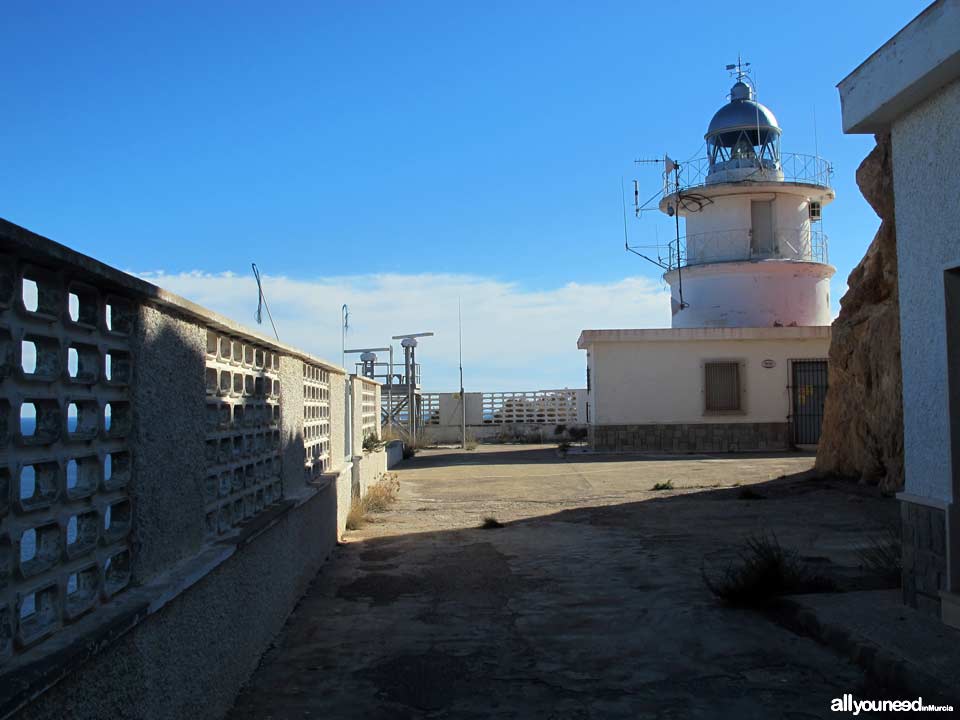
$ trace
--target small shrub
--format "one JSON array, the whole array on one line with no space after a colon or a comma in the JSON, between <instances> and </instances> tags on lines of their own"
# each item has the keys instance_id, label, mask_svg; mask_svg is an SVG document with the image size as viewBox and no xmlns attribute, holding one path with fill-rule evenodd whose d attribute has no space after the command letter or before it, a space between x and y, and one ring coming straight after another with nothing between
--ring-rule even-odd
<instances>
[{"instance_id":1,"label":"small shrub","mask_svg":"<svg viewBox=\"0 0 960 720\"><path fill-rule=\"evenodd\" d=\"M564 424L558 424L554 429L554 435L559 436L563 435L567 430L567 426Z\"/></svg>"},{"instance_id":2,"label":"small shrub","mask_svg":"<svg viewBox=\"0 0 960 720\"><path fill-rule=\"evenodd\" d=\"M653 491L664 491L673 490L674 486L671 480L656 483L652 488Z\"/></svg>"},{"instance_id":3,"label":"small shrub","mask_svg":"<svg viewBox=\"0 0 960 720\"><path fill-rule=\"evenodd\" d=\"M719 578L711 579L702 565L701 572L704 583L720 602L731 607L765 608L773 605L779 596L798 593L823 592L835 589L834 583L830 579L810 571L802 562L795 551L783 550L774 534L749 537L739 555L741 560L735 565L731 564Z\"/></svg>"},{"instance_id":4,"label":"small shrub","mask_svg":"<svg viewBox=\"0 0 960 720\"><path fill-rule=\"evenodd\" d=\"M417 454L418 448L414 446L405 443L403 447L403 459L409 459L413 457Z\"/></svg>"},{"instance_id":5,"label":"small shrub","mask_svg":"<svg viewBox=\"0 0 960 720\"><path fill-rule=\"evenodd\" d=\"M364 451L369 452L380 450L384 447L385 443L378 438L375 433L369 432L364 437L362 445Z\"/></svg>"},{"instance_id":6,"label":"small shrub","mask_svg":"<svg viewBox=\"0 0 960 720\"><path fill-rule=\"evenodd\" d=\"M587 428L583 427L575 427L569 429L569 435L571 439L575 442L582 442L586 440L588 436L588 432Z\"/></svg>"},{"instance_id":7,"label":"small shrub","mask_svg":"<svg viewBox=\"0 0 960 720\"><path fill-rule=\"evenodd\" d=\"M498 521L494 516L488 516L484 518L482 523L480 526L481 529L496 529L504 527L504 524Z\"/></svg>"},{"instance_id":8,"label":"small shrub","mask_svg":"<svg viewBox=\"0 0 960 720\"><path fill-rule=\"evenodd\" d=\"M396 501L399 491L399 481L395 474L388 474L385 478L370 487L367 492L364 498L365 511L369 513L381 513L386 511L392 503Z\"/></svg>"}]
</instances>

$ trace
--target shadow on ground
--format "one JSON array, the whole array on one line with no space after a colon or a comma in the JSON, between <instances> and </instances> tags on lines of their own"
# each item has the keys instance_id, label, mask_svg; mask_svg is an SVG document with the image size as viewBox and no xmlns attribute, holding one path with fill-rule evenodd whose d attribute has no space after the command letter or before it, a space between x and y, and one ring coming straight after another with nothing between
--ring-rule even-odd
<instances>
[{"instance_id":1,"label":"shadow on ground","mask_svg":"<svg viewBox=\"0 0 960 720\"><path fill-rule=\"evenodd\" d=\"M869 489L843 483L763 477L786 464L803 469L811 461L803 456L741 458L711 466L710 477L719 484L745 481L758 499L743 499L739 487L657 494L648 487L663 472L696 473L699 460L622 459L616 472L588 473L599 458L568 463L541 449L484 453L494 460L463 469L449 458L416 457L400 471L402 490L398 507L341 546L306 595L239 698L230 718L510 718L829 718L830 700L846 693L877 698L882 690L868 686L859 669L807 638L795 635L755 613L719 607L701 582L701 565L729 562L746 536L767 530L811 560L855 576L864 539L896 520L897 506ZM509 497L504 497L503 474L485 480L485 466L516 466ZM506 527L486 531L476 527L484 514L496 514ZM528 480L530 464L539 464L535 483ZM556 472L556 484L543 481Z\"/></svg>"}]
</instances>

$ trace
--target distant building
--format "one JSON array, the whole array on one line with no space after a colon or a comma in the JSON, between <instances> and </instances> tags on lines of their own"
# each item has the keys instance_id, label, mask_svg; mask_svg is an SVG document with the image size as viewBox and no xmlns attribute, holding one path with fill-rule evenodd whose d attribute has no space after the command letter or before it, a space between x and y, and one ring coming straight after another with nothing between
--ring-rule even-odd
<instances>
[{"instance_id":1,"label":"distant building","mask_svg":"<svg viewBox=\"0 0 960 720\"><path fill-rule=\"evenodd\" d=\"M758 102L740 63L728 103L716 111L706 131L707 156L681 166L665 158L664 193L658 209L684 222L687 233L656 259L671 290L672 329L583 330L577 346L587 352L589 420L594 448L678 451L724 451L774 449L817 444L827 386L827 357L830 339L829 280L836 270L828 264L827 240L820 227L823 208L834 199L828 163L818 157L780 153L781 128L771 110Z\"/></svg>"},{"instance_id":2,"label":"distant building","mask_svg":"<svg viewBox=\"0 0 960 720\"><path fill-rule=\"evenodd\" d=\"M960 333L960 178L956 169L960 154L960 0L936 1L839 84L845 133L891 133L897 248L903 391L905 488L898 496L901 503L904 599L908 604L942 617L945 622L960 627Z\"/></svg>"}]
</instances>

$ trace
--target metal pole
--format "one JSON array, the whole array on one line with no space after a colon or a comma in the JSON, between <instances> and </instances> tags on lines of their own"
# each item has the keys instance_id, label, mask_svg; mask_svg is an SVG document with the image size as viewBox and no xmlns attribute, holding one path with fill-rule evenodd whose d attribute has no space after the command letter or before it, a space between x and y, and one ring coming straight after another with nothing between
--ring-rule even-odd
<instances>
[{"instance_id":1,"label":"metal pole","mask_svg":"<svg viewBox=\"0 0 960 720\"><path fill-rule=\"evenodd\" d=\"M458 325L459 347L459 363L460 385L461 418L462 424L462 449L466 450L466 425L465 402L465 396L463 380L462 347L462 319L460 298L458 298Z\"/></svg>"},{"instance_id":2,"label":"metal pole","mask_svg":"<svg viewBox=\"0 0 960 720\"><path fill-rule=\"evenodd\" d=\"M393 426L393 401L392 396L393 374L393 354L392 343L389 350L389 372L387 380L388 410L388 425L392 432Z\"/></svg>"}]
</instances>

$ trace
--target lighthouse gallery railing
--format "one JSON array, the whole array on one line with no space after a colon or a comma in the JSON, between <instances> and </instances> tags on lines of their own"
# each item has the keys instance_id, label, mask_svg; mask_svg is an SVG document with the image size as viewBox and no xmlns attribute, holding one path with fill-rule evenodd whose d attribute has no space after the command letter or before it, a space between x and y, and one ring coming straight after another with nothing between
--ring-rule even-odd
<instances>
[{"instance_id":1,"label":"lighthouse gallery railing","mask_svg":"<svg viewBox=\"0 0 960 720\"><path fill-rule=\"evenodd\" d=\"M795 153L782 153L780 160L780 172L772 171L769 167L765 168L757 167L755 176L738 177L737 182L792 182L831 187L832 166L828 161L818 156ZM709 158L701 157L680 164L679 175L681 190L699 187L708 184L708 176L712 173ZM675 176L671 173L664 175L664 193L669 194L675 191Z\"/></svg>"},{"instance_id":2,"label":"lighthouse gallery railing","mask_svg":"<svg viewBox=\"0 0 960 720\"><path fill-rule=\"evenodd\" d=\"M684 236L679 239L679 250L676 242L671 243L663 258L668 270L711 263L776 259L806 262L828 263L828 237L818 228L775 229L773 247L768 251L758 251L752 247L752 232L749 228L714 231Z\"/></svg>"}]
</instances>

